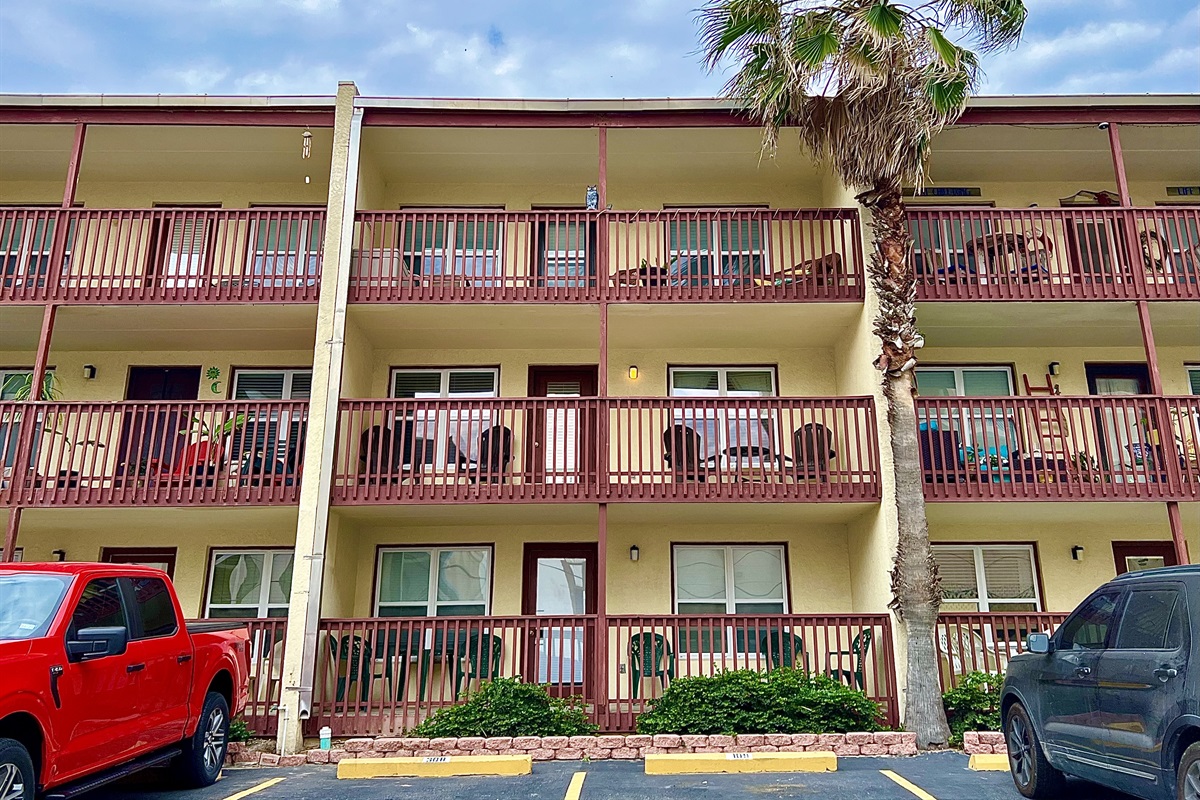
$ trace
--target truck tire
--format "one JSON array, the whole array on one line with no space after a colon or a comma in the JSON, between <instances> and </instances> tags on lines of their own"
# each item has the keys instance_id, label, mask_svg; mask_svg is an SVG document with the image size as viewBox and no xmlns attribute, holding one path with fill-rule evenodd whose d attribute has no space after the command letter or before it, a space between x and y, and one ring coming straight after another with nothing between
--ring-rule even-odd
<instances>
[{"instance_id":1,"label":"truck tire","mask_svg":"<svg viewBox=\"0 0 1200 800\"><path fill-rule=\"evenodd\" d=\"M1005 735L1011 772L1016 788L1024 797L1042 800L1059 797L1065 787L1065 775L1050 764L1046 758L1029 716L1020 703L1014 703L1008 711L1005 721Z\"/></svg>"},{"instance_id":2,"label":"truck tire","mask_svg":"<svg viewBox=\"0 0 1200 800\"><path fill-rule=\"evenodd\" d=\"M1178 796L1179 800L1200 800L1200 743L1193 743L1182 755L1177 771Z\"/></svg>"},{"instance_id":3,"label":"truck tire","mask_svg":"<svg viewBox=\"0 0 1200 800\"><path fill-rule=\"evenodd\" d=\"M185 741L181 765L181 778L185 785L196 788L212 785L217 779L223 766L227 750L230 719L228 703L220 693L210 691L206 697L195 734Z\"/></svg>"},{"instance_id":4,"label":"truck tire","mask_svg":"<svg viewBox=\"0 0 1200 800\"><path fill-rule=\"evenodd\" d=\"M0 738L0 800L34 800L35 795L36 777L33 762L27 749L18 741L6 738Z\"/></svg>"}]
</instances>

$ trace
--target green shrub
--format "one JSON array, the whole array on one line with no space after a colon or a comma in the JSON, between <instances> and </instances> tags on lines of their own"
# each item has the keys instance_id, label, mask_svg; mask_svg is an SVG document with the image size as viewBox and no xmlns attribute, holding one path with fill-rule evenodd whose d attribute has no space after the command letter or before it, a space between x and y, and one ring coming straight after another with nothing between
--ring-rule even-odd
<instances>
[{"instance_id":1,"label":"green shrub","mask_svg":"<svg viewBox=\"0 0 1200 800\"><path fill-rule=\"evenodd\" d=\"M1000 709L1000 694L1004 678L1003 674L991 674L984 672L976 671L963 676L955 687L943 694L943 703L951 732L950 744L962 745L964 731L997 731L1001 730Z\"/></svg>"},{"instance_id":2,"label":"green shrub","mask_svg":"<svg viewBox=\"0 0 1200 800\"><path fill-rule=\"evenodd\" d=\"M227 739L231 742L248 742L252 739L253 735L247 724L243 718L238 718L231 721L229 728Z\"/></svg>"},{"instance_id":3,"label":"green shrub","mask_svg":"<svg viewBox=\"0 0 1200 800\"><path fill-rule=\"evenodd\" d=\"M832 733L878 730L879 706L860 692L849 688L829 677L786 668L778 668L766 674L749 670L725 671L712 676L688 677L675 679L661 697L650 701L650 710L639 716L636 726L640 734L668 733L700 735L750 733Z\"/></svg>"},{"instance_id":4,"label":"green shrub","mask_svg":"<svg viewBox=\"0 0 1200 800\"><path fill-rule=\"evenodd\" d=\"M482 682L478 690L466 696L465 702L440 710L412 730L412 735L431 738L448 737L569 736L595 734L599 728L588 721L582 698L552 698L542 685L524 683L518 678L499 678L490 682Z\"/></svg>"}]
</instances>

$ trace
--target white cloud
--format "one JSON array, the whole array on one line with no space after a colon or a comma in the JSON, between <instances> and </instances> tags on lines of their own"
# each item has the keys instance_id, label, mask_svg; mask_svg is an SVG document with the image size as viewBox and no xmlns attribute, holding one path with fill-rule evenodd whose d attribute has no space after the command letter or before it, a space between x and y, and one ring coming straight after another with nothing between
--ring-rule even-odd
<instances>
[{"instance_id":1,"label":"white cloud","mask_svg":"<svg viewBox=\"0 0 1200 800\"><path fill-rule=\"evenodd\" d=\"M277 68L258 70L235 77L232 81L232 87L235 94L252 95L329 95L335 93L338 79L344 79L343 71L329 64L313 64L305 60L290 59Z\"/></svg>"}]
</instances>

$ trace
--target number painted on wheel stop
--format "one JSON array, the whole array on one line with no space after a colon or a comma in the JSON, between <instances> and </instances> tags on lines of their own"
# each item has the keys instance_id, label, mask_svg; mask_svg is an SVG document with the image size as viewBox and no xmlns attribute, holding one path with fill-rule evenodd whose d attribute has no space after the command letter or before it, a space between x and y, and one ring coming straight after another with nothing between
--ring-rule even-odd
<instances>
[{"instance_id":1,"label":"number painted on wheel stop","mask_svg":"<svg viewBox=\"0 0 1200 800\"><path fill-rule=\"evenodd\" d=\"M733 753L727 753L726 756L727 760L748 760L752 759L752 753L746 753L737 752Z\"/></svg>"},{"instance_id":2,"label":"number painted on wheel stop","mask_svg":"<svg viewBox=\"0 0 1200 800\"><path fill-rule=\"evenodd\" d=\"M446 763L450 762L451 758L450 756L432 756L430 757L424 757L424 763Z\"/></svg>"}]
</instances>

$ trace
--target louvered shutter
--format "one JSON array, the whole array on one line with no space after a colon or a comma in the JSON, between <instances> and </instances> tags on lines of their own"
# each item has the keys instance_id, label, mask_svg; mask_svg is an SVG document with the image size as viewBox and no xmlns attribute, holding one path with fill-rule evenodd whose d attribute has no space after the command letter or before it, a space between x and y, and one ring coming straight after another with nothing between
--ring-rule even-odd
<instances>
[{"instance_id":1,"label":"louvered shutter","mask_svg":"<svg viewBox=\"0 0 1200 800\"><path fill-rule=\"evenodd\" d=\"M967 601L976 601L979 597L977 582L974 551L970 549L955 549L934 547L934 556L938 565L943 598L945 602Z\"/></svg>"},{"instance_id":2,"label":"louvered shutter","mask_svg":"<svg viewBox=\"0 0 1200 800\"><path fill-rule=\"evenodd\" d=\"M1034 575L1031 554L1028 550L1014 548L992 549L983 548L982 554L988 599L1035 599Z\"/></svg>"}]
</instances>

